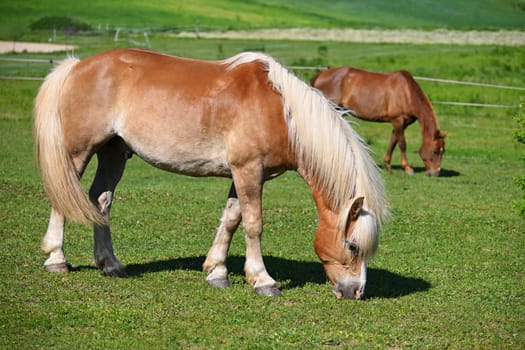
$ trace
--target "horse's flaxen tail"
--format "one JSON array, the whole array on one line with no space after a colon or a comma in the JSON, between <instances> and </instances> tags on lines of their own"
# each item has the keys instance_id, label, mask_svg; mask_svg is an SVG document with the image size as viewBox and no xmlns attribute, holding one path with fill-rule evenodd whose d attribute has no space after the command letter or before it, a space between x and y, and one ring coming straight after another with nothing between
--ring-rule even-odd
<instances>
[{"instance_id":1,"label":"horse's flaxen tail","mask_svg":"<svg viewBox=\"0 0 525 350\"><path fill-rule=\"evenodd\" d=\"M68 219L82 223L92 222L100 224L106 222L100 211L94 206L81 186L79 174L64 144L64 135L59 108L59 102L63 85L70 71L80 61L75 58L67 58L48 75L41 87L35 101L34 114L34 125L33 129L35 141L35 155L41 174L45 190L53 208L63 215Z\"/></svg>"}]
</instances>

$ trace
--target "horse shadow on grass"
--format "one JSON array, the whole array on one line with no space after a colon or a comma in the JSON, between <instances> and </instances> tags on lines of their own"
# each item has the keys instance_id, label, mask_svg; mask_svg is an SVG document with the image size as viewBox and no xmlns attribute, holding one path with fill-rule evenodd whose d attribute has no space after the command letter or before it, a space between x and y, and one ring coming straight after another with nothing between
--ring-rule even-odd
<instances>
[{"instance_id":1,"label":"horse shadow on grass","mask_svg":"<svg viewBox=\"0 0 525 350\"><path fill-rule=\"evenodd\" d=\"M327 279L321 263L291 260L278 257L265 256L264 261L268 271L279 283L282 290L298 288L302 287L308 283L325 284ZM431 285L428 281L418 278L404 276L384 269L369 268L367 275L366 298L395 298L430 289ZM131 278L138 277L144 274L166 271L187 270L201 271L205 256L198 256L156 261L138 264L130 264L125 267ZM244 276L243 268L245 259L241 256L229 256L227 262L230 275Z\"/></svg>"},{"instance_id":2,"label":"horse shadow on grass","mask_svg":"<svg viewBox=\"0 0 525 350\"><path fill-rule=\"evenodd\" d=\"M456 177L461 175L462 174L454 170L448 169L441 169L439 176L440 177L447 178L452 177ZM413 167L415 175L416 174L425 173L426 169L423 167ZM391 168L396 171L404 171L402 167L399 165L392 165Z\"/></svg>"}]
</instances>

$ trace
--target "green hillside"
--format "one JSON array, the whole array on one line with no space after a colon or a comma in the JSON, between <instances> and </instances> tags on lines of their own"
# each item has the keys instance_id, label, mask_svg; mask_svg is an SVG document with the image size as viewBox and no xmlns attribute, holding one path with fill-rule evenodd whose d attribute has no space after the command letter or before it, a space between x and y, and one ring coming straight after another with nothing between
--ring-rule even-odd
<instances>
[{"instance_id":1,"label":"green hillside","mask_svg":"<svg viewBox=\"0 0 525 350\"><path fill-rule=\"evenodd\" d=\"M197 0L193 1L169 0L131 0L124 2L102 0L80 1L73 2L65 0L44 1L38 0L5 0L0 3L0 36L5 38L27 30L30 24L45 16L65 16L75 18L90 24L94 28L109 26L117 26L129 28L142 28L147 27L160 30L170 30L193 29L198 22L202 30L217 30L240 29L304 27L325 28L356 27L367 28L420 28L424 29L441 28L473 29L525 29L525 0L466 0L462 1L448 0L435 1L431 0L414 0L396 1L384 0L350 1L291 0L285 2L278 0Z\"/></svg>"}]
</instances>

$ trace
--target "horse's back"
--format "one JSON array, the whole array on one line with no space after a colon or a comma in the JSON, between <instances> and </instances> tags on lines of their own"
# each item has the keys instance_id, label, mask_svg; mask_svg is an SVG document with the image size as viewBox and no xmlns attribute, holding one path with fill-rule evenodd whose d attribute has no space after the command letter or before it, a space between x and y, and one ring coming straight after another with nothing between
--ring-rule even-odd
<instances>
[{"instance_id":1,"label":"horse's back","mask_svg":"<svg viewBox=\"0 0 525 350\"><path fill-rule=\"evenodd\" d=\"M389 73L373 72L356 68L348 67L343 81L341 87L341 105L354 111L358 117L368 120L383 121L388 122L399 116L410 114L411 92L410 84L404 71L398 71Z\"/></svg>"}]
</instances>

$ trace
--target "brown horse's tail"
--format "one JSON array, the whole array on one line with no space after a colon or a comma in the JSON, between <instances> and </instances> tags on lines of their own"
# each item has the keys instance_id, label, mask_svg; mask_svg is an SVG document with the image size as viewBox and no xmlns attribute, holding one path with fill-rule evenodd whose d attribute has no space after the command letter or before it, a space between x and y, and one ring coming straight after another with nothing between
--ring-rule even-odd
<instances>
[{"instance_id":1,"label":"brown horse's tail","mask_svg":"<svg viewBox=\"0 0 525 350\"><path fill-rule=\"evenodd\" d=\"M79 174L64 144L64 138L59 107L59 101L63 85L70 71L80 61L75 58L69 58L65 60L50 73L42 85L36 98L34 110L34 121L35 155L41 174L45 190L53 208L69 219L82 223L93 222L101 225L105 220L100 211L94 206L81 186Z\"/></svg>"}]
</instances>

